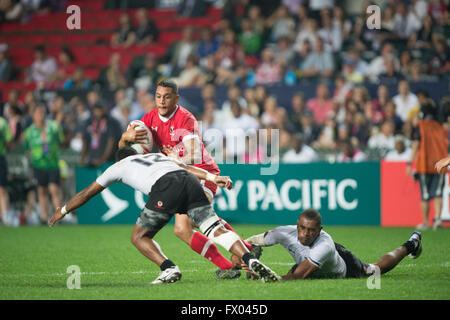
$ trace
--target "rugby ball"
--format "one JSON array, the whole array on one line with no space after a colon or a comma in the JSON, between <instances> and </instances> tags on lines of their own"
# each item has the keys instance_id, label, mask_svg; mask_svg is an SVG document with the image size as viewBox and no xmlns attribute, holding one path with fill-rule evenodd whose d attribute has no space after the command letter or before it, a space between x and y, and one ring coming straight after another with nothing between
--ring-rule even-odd
<instances>
[{"instance_id":1,"label":"rugby ball","mask_svg":"<svg viewBox=\"0 0 450 320\"><path fill-rule=\"evenodd\" d=\"M133 143L129 144L132 148L136 150L138 154L146 154L151 152L153 145L153 141L152 134L150 130L145 124L145 123L139 120L134 120L129 123L127 130L134 126L135 126L135 130L146 130L147 132L147 142L145 143Z\"/></svg>"}]
</instances>

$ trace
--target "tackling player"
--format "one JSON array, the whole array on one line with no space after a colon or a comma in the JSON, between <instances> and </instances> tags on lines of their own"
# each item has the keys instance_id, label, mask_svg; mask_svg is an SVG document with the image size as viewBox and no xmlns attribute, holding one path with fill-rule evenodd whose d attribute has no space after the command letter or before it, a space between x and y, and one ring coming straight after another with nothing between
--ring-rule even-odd
<instances>
[{"instance_id":1,"label":"tackling player","mask_svg":"<svg viewBox=\"0 0 450 320\"><path fill-rule=\"evenodd\" d=\"M197 120L190 112L178 104L179 97L177 84L169 80L163 80L157 84L155 96L156 108L144 115L141 119L152 132L153 139L161 152L166 155L177 158L186 164L201 168L213 174L219 174L220 170L214 160L205 148L200 135ZM220 269L215 273L219 279L236 278L240 276L240 271L233 268L233 264L221 254L215 245L204 235L194 230L194 225L187 215L181 214L175 214L174 234L189 245L191 249L215 264ZM142 143L146 141L146 130L136 130L132 127L123 133L119 145L119 149L131 143ZM211 204L218 187L209 181L202 181L202 186L206 196ZM233 231L230 225L221 219L222 224L229 230ZM252 250L252 245L244 242L248 249Z\"/></svg>"},{"instance_id":2,"label":"tackling player","mask_svg":"<svg viewBox=\"0 0 450 320\"><path fill-rule=\"evenodd\" d=\"M282 279L287 280L311 278L358 278L373 275L378 268L380 275L391 270L404 258L408 255L414 259L419 257L422 251L422 244L420 232L413 232L409 240L399 247L392 251L384 255L376 262L372 264L368 264L361 261L351 252L339 244L334 242L332 238L329 234L322 230L321 220L321 216L318 211L311 209L307 209L301 213L296 225L281 226L267 232L251 237L246 241L263 246L271 246L277 244L281 244L292 256L296 263L286 275L282 276Z\"/></svg>"},{"instance_id":3,"label":"tackling player","mask_svg":"<svg viewBox=\"0 0 450 320\"><path fill-rule=\"evenodd\" d=\"M265 282L274 282L280 279L276 274L252 255L235 232L225 229L205 195L199 179L206 180L217 185L231 189L233 184L229 178L214 175L202 169L186 165L181 162L163 155L152 153L143 155L138 153L131 147L125 147L118 150L116 157L117 162L112 165L89 186L77 194L62 208L58 207L51 219L50 226L52 227L68 213L82 206L93 197L115 182L120 182L150 196L136 223L131 236L132 242L142 254L161 268L161 273L152 284L171 283L181 279L181 273L178 267L163 254L159 246L153 239L157 232L168 223L174 214L178 212L185 213L211 240L220 245L233 254L244 260L251 270Z\"/></svg>"}]
</instances>

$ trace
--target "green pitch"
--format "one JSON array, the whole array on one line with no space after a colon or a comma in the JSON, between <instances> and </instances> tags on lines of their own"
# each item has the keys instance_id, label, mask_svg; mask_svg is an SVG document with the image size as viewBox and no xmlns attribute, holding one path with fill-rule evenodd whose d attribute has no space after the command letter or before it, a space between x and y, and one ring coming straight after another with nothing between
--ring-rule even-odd
<instances>
[{"instance_id":1,"label":"green pitch","mask_svg":"<svg viewBox=\"0 0 450 320\"><path fill-rule=\"evenodd\" d=\"M423 232L423 253L419 259L413 260L406 258L392 271L382 276L379 290L367 288L367 279L313 280L303 280L275 283L271 284L247 280L244 274L237 280L216 280L214 274L215 266L189 249L190 248L173 235L173 225L166 226L156 237L166 255L182 269L182 280L174 284L153 286L148 285L159 273L159 268L144 258L130 242L131 226L61 226L52 229L47 227L0 228L0 299L203 299L258 299L288 300L295 299L450 299L450 229ZM332 235L335 241L342 244L352 251L363 261L374 262L383 254L397 247L407 240L412 232L411 228L352 227L328 227L323 228ZM261 260L281 275L286 273L294 263L282 246L264 248ZM72 265L80 266L81 273L81 289L69 290L66 285L68 277L67 268ZM266 231L274 226L248 225L234 225L235 229L243 238Z\"/></svg>"}]
</instances>

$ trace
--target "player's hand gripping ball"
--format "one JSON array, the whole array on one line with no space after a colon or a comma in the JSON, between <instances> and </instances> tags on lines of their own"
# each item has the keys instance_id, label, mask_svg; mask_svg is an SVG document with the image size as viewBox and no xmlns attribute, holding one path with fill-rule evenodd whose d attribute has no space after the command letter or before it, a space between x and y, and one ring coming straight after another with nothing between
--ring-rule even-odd
<instances>
[{"instance_id":1,"label":"player's hand gripping ball","mask_svg":"<svg viewBox=\"0 0 450 320\"><path fill-rule=\"evenodd\" d=\"M151 152L153 145L153 141L152 134L150 130L145 124L145 123L139 120L134 120L129 123L127 130L131 128L132 126L136 130L146 130L147 132L147 141L143 143L131 143L129 144L132 148L136 150L138 154L146 154Z\"/></svg>"}]
</instances>

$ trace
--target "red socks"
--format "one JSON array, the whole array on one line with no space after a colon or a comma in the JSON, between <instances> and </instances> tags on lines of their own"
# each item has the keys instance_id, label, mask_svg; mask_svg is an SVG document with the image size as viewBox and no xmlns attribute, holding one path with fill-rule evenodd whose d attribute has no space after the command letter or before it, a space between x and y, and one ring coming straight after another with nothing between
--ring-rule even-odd
<instances>
[{"instance_id":1,"label":"red socks","mask_svg":"<svg viewBox=\"0 0 450 320\"><path fill-rule=\"evenodd\" d=\"M219 251L216 245L208 238L200 232L194 232L194 234L190 246L192 250L203 256L213 263L221 269L230 269L233 267L231 262L222 255Z\"/></svg>"}]
</instances>

